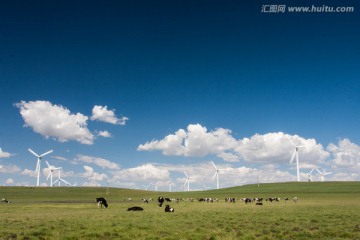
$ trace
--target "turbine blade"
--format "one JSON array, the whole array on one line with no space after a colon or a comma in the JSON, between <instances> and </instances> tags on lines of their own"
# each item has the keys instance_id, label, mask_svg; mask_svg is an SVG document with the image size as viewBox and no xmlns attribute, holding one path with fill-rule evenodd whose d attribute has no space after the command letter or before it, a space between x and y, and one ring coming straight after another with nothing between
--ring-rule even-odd
<instances>
[{"instance_id":1,"label":"turbine blade","mask_svg":"<svg viewBox=\"0 0 360 240\"><path fill-rule=\"evenodd\" d=\"M188 178L189 178L186 172L184 171L185 176Z\"/></svg>"},{"instance_id":2,"label":"turbine blade","mask_svg":"<svg viewBox=\"0 0 360 240\"><path fill-rule=\"evenodd\" d=\"M32 149L28 148L28 151L37 157L41 157L39 155L35 153Z\"/></svg>"},{"instance_id":3,"label":"turbine blade","mask_svg":"<svg viewBox=\"0 0 360 240\"><path fill-rule=\"evenodd\" d=\"M217 168L213 161L211 161L212 164L217 171Z\"/></svg>"},{"instance_id":4,"label":"turbine blade","mask_svg":"<svg viewBox=\"0 0 360 240\"><path fill-rule=\"evenodd\" d=\"M316 169L316 170L319 174L323 174L322 173L320 170Z\"/></svg>"},{"instance_id":5,"label":"turbine blade","mask_svg":"<svg viewBox=\"0 0 360 240\"><path fill-rule=\"evenodd\" d=\"M292 163L294 159L296 154L296 150L295 150L291 158L290 163Z\"/></svg>"},{"instance_id":6,"label":"turbine blade","mask_svg":"<svg viewBox=\"0 0 360 240\"><path fill-rule=\"evenodd\" d=\"M288 137L286 137L291 143L293 146L297 147L295 143Z\"/></svg>"},{"instance_id":7,"label":"turbine blade","mask_svg":"<svg viewBox=\"0 0 360 240\"><path fill-rule=\"evenodd\" d=\"M213 181L218 173L217 171L216 171L212 178Z\"/></svg>"},{"instance_id":8,"label":"turbine blade","mask_svg":"<svg viewBox=\"0 0 360 240\"><path fill-rule=\"evenodd\" d=\"M51 174L51 171L50 171L46 179L47 180L48 180Z\"/></svg>"},{"instance_id":9,"label":"turbine blade","mask_svg":"<svg viewBox=\"0 0 360 240\"><path fill-rule=\"evenodd\" d=\"M45 161L49 168L53 167L47 162L49 161Z\"/></svg>"},{"instance_id":10,"label":"turbine blade","mask_svg":"<svg viewBox=\"0 0 360 240\"><path fill-rule=\"evenodd\" d=\"M51 150L47 152L42 154L42 155L39 156L40 158L45 156L45 155L49 154L53 152L53 150Z\"/></svg>"},{"instance_id":11,"label":"turbine blade","mask_svg":"<svg viewBox=\"0 0 360 240\"><path fill-rule=\"evenodd\" d=\"M329 173L324 173L324 175L328 175L333 173L331 172L327 172Z\"/></svg>"}]
</instances>

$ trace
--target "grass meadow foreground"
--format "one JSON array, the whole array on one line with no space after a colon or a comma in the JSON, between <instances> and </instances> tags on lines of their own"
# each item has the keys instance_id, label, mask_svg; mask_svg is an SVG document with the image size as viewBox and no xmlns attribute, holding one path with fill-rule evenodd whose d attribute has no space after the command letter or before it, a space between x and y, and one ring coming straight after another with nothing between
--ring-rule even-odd
<instances>
[{"instance_id":1,"label":"grass meadow foreground","mask_svg":"<svg viewBox=\"0 0 360 240\"><path fill-rule=\"evenodd\" d=\"M252 185L208 191L188 192L177 192L173 193L111 188L63 187L44 188L24 187L0 187L0 197L10 200L10 204L0 203L0 239L360 239L360 182L327 182L315 183L287 183ZM261 206L257 206L253 203L247 204L243 202L229 203L224 202L224 197L281 197L281 202L266 202ZM156 199L160 196L185 199L177 203L169 203L175 209L175 213L164 213L164 205L161 209L157 204ZM105 196L109 203L109 209L98 209L95 203L95 197ZM211 197L218 198L219 202L209 203L195 201L200 197ZM144 212L130 212L126 209L133 206L140 206L144 208ZM141 198L154 198L155 201L147 204L142 202ZM296 205L291 199L296 196L300 199ZM291 201L285 202L284 197L290 197ZM186 199L193 198L193 202Z\"/></svg>"}]
</instances>

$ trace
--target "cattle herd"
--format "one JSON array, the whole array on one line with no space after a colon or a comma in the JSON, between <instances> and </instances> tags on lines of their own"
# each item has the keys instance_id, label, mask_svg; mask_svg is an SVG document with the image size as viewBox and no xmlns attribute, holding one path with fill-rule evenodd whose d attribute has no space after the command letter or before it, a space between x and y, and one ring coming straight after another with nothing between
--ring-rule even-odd
<instances>
[{"instance_id":1,"label":"cattle herd","mask_svg":"<svg viewBox=\"0 0 360 240\"><path fill-rule=\"evenodd\" d=\"M270 197L266 198L258 197L250 198L246 197L242 198L226 197L223 201L230 203L240 202L244 202L246 204L255 203L255 205L263 205L264 200L269 203L276 202L280 202L282 198L278 197ZM164 202L170 203L168 202L175 202L177 203L181 201L185 201L194 202L194 198L178 199L180 198L168 198L160 196L159 195L157 203L159 207L163 207ZM105 198L101 197L96 198L96 200L98 207L99 208L103 208L101 207L108 208L108 204ZM199 202L219 202L219 199L215 198L197 198L196 200ZM129 208L128 207L127 211L142 211L145 209L143 208L138 206L134 206ZM165 207L165 212L174 212L174 208L170 207L169 203ZM146 199L147 198L142 198L142 202L148 204L148 203L153 201L153 199L152 198ZM298 197L294 197L293 199L294 203L298 203ZM290 198L285 196L284 201L286 202L290 200ZM132 199L128 197L128 201L132 201Z\"/></svg>"}]
</instances>

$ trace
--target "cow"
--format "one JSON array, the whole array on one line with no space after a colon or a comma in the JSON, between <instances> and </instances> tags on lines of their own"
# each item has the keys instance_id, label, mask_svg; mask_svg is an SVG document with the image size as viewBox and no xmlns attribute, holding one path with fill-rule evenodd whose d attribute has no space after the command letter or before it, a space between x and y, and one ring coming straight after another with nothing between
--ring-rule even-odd
<instances>
[{"instance_id":1,"label":"cow","mask_svg":"<svg viewBox=\"0 0 360 240\"><path fill-rule=\"evenodd\" d=\"M128 208L127 212L128 211L141 211L145 210L141 207L136 206Z\"/></svg>"},{"instance_id":2,"label":"cow","mask_svg":"<svg viewBox=\"0 0 360 240\"><path fill-rule=\"evenodd\" d=\"M1 203L10 203L10 201L6 200L8 199L2 198L1 201Z\"/></svg>"},{"instance_id":3,"label":"cow","mask_svg":"<svg viewBox=\"0 0 360 240\"><path fill-rule=\"evenodd\" d=\"M148 203L148 200L146 198L142 198L142 200L144 203Z\"/></svg>"},{"instance_id":4,"label":"cow","mask_svg":"<svg viewBox=\"0 0 360 240\"><path fill-rule=\"evenodd\" d=\"M165 198L166 203L167 202L171 202L171 199L169 198Z\"/></svg>"},{"instance_id":5,"label":"cow","mask_svg":"<svg viewBox=\"0 0 360 240\"><path fill-rule=\"evenodd\" d=\"M298 201L298 197L294 197L294 202L297 203Z\"/></svg>"},{"instance_id":6,"label":"cow","mask_svg":"<svg viewBox=\"0 0 360 240\"><path fill-rule=\"evenodd\" d=\"M161 196L159 197L158 198L158 206L161 207L162 207L163 202L164 204L165 199Z\"/></svg>"},{"instance_id":7,"label":"cow","mask_svg":"<svg viewBox=\"0 0 360 240\"><path fill-rule=\"evenodd\" d=\"M263 205L263 203L261 202L256 202L256 205Z\"/></svg>"},{"instance_id":8,"label":"cow","mask_svg":"<svg viewBox=\"0 0 360 240\"><path fill-rule=\"evenodd\" d=\"M101 207L102 209L103 205L106 209L108 206L108 204L105 198L102 197L96 198L96 202L98 206L99 209Z\"/></svg>"},{"instance_id":9,"label":"cow","mask_svg":"<svg viewBox=\"0 0 360 240\"><path fill-rule=\"evenodd\" d=\"M236 199L231 197L227 197L226 199L225 197L225 202L228 202L235 203Z\"/></svg>"},{"instance_id":10,"label":"cow","mask_svg":"<svg viewBox=\"0 0 360 240\"><path fill-rule=\"evenodd\" d=\"M174 212L174 208L173 208L168 205L166 205L165 210L165 212Z\"/></svg>"},{"instance_id":11,"label":"cow","mask_svg":"<svg viewBox=\"0 0 360 240\"><path fill-rule=\"evenodd\" d=\"M284 201L285 200L286 203L289 199L288 197L285 197Z\"/></svg>"}]
</instances>

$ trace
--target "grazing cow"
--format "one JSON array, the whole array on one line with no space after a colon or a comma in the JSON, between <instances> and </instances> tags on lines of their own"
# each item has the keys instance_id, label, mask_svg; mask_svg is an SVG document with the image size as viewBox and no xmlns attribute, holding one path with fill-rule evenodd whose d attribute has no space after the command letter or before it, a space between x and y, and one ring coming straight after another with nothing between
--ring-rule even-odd
<instances>
[{"instance_id":1,"label":"grazing cow","mask_svg":"<svg viewBox=\"0 0 360 240\"><path fill-rule=\"evenodd\" d=\"M96 198L96 202L98 206L99 209L101 207L102 209L103 205L106 209L108 206L106 199L102 197L98 197L100 198Z\"/></svg>"},{"instance_id":2,"label":"grazing cow","mask_svg":"<svg viewBox=\"0 0 360 240\"><path fill-rule=\"evenodd\" d=\"M6 200L8 199L2 198L1 203L10 203L10 201Z\"/></svg>"},{"instance_id":3,"label":"grazing cow","mask_svg":"<svg viewBox=\"0 0 360 240\"><path fill-rule=\"evenodd\" d=\"M298 201L298 197L294 197L294 202L297 203Z\"/></svg>"},{"instance_id":4,"label":"grazing cow","mask_svg":"<svg viewBox=\"0 0 360 240\"><path fill-rule=\"evenodd\" d=\"M127 212L128 211L141 211L145 210L141 207L136 206L128 208Z\"/></svg>"},{"instance_id":5,"label":"grazing cow","mask_svg":"<svg viewBox=\"0 0 360 240\"><path fill-rule=\"evenodd\" d=\"M171 199L169 198L165 198L166 203L167 202L171 202Z\"/></svg>"},{"instance_id":6,"label":"grazing cow","mask_svg":"<svg viewBox=\"0 0 360 240\"><path fill-rule=\"evenodd\" d=\"M290 199L288 197L285 197L285 202L286 202Z\"/></svg>"},{"instance_id":7,"label":"grazing cow","mask_svg":"<svg viewBox=\"0 0 360 240\"><path fill-rule=\"evenodd\" d=\"M165 212L174 212L174 208L173 208L168 205L166 205L165 210Z\"/></svg>"},{"instance_id":8,"label":"grazing cow","mask_svg":"<svg viewBox=\"0 0 360 240\"><path fill-rule=\"evenodd\" d=\"M236 199L231 197L227 197L229 198L225 198L225 202L230 202L235 203Z\"/></svg>"},{"instance_id":9,"label":"grazing cow","mask_svg":"<svg viewBox=\"0 0 360 240\"><path fill-rule=\"evenodd\" d=\"M159 197L158 198L158 203L159 207L162 207L163 202L164 204L165 199L161 196Z\"/></svg>"},{"instance_id":10,"label":"grazing cow","mask_svg":"<svg viewBox=\"0 0 360 240\"><path fill-rule=\"evenodd\" d=\"M142 198L142 200L144 203L148 203L148 200L146 198Z\"/></svg>"}]
</instances>

